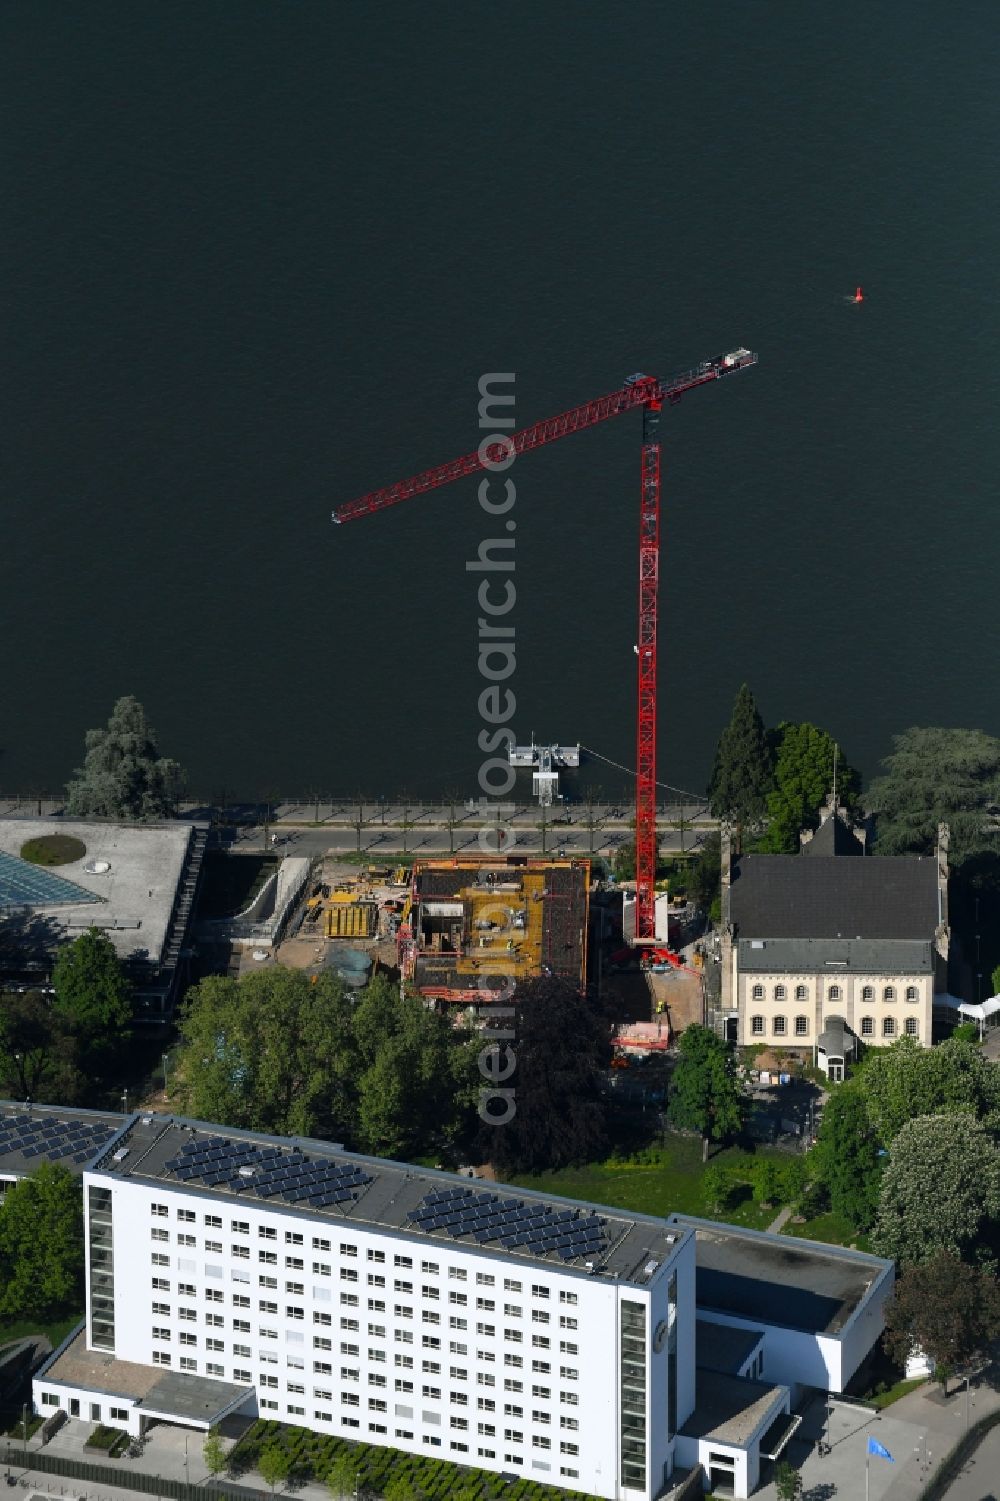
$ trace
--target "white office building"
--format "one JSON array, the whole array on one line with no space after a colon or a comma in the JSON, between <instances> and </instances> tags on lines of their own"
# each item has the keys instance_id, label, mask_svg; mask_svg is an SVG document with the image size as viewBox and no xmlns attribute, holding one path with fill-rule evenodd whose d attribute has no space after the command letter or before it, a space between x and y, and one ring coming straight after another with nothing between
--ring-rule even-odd
<instances>
[{"instance_id":1,"label":"white office building","mask_svg":"<svg viewBox=\"0 0 1000 1501\"><path fill-rule=\"evenodd\" d=\"M322 1143L269 1138L156 1117L131 1118L84 1173L88 1291L86 1327L35 1377L35 1406L141 1431L153 1418L207 1428L229 1413L243 1412L605 1496L655 1497L672 1473L676 1432L694 1407L694 1234L657 1220L625 1215L340 1152Z\"/></svg>"},{"instance_id":2,"label":"white office building","mask_svg":"<svg viewBox=\"0 0 1000 1501\"><path fill-rule=\"evenodd\" d=\"M621 1501L655 1501L697 1466L705 1483L736 1497L751 1495L798 1427L790 1406L808 1388L841 1391L882 1331L882 1307L892 1288L892 1264L868 1255L681 1217L646 1217L343 1152L326 1143L246 1133L168 1117L122 1116L0 1105L0 1189L48 1158L82 1172L86 1238L87 1320L43 1365L32 1382L36 1410L141 1433L158 1421L205 1432L228 1416L262 1417Z\"/></svg>"}]
</instances>

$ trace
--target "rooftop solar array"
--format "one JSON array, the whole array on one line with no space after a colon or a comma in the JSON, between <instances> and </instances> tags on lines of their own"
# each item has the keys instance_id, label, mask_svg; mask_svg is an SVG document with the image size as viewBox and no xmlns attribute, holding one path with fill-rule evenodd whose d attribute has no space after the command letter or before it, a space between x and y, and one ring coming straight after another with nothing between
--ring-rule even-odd
<instances>
[{"instance_id":1,"label":"rooftop solar array","mask_svg":"<svg viewBox=\"0 0 1000 1501\"><path fill-rule=\"evenodd\" d=\"M523 1250L542 1257L554 1252L565 1263L580 1258L596 1261L608 1248L605 1220L594 1213L577 1209L559 1209L554 1206L461 1188L431 1191L408 1215L408 1220L424 1232L440 1231L456 1239L467 1237L482 1245L494 1242L506 1250Z\"/></svg>"},{"instance_id":2,"label":"rooftop solar array","mask_svg":"<svg viewBox=\"0 0 1000 1501\"><path fill-rule=\"evenodd\" d=\"M244 1143L217 1136L195 1137L163 1165L165 1170L181 1181L301 1206L310 1209L346 1206L356 1201L364 1187L374 1181L372 1176L353 1164L334 1162L324 1158L311 1159L299 1150Z\"/></svg>"},{"instance_id":3,"label":"rooftop solar array","mask_svg":"<svg viewBox=\"0 0 1000 1501\"><path fill-rule=\"evenodd\" d=\"M94 1157L105 1143L109 1141L119 1128L106 1122L55 1118L22 1113L10 1115L0 1115L0 1156L17 1153L26 1158L70 1160L79 1166Z\"/></svg>"},{"instance_id":4,"label":"rooftop solar array","mask_svg":"<svg viewBox=\"0 0 1000 1501\"><path fill-rule=\"evenodd\" d=\"M9 908L96 903L103 900L100 896L64 878L13 855L0 851L0 909Z\"/></svg>"}]
</instances>

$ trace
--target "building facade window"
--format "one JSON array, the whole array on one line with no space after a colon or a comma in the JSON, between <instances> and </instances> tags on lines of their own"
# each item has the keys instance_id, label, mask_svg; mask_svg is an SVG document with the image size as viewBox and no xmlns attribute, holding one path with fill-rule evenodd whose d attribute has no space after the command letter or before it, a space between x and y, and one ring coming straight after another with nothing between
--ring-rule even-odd
<instances>
[{"instance_id":1,"label":"building facade window","mask_svg":"<svg viewBox=\"0 0 1000 1501\"><path fill-rule=\"evenodd\" d=\"M756 984L752 986L751 996L754 1001L760 1001L764 999L764 987L760 984Z\"/></svg>"},{"instance_id":2,"label":"building facade window","mask_svg":"<svg viewBox=\"0 0 1000 1501\"><path fill-rule=\"evenodd\" d=\"M873 1036L875 1030L873 1017L869 1016L862 1016L860 1031L862 1037L868 1037Z\"/></svg>"},{"instance_id":3,"label":"building facade window","mask_svg":"<svg viewBox=\"0 0 1000 1501\"><path fill-rule=\"evenodd\" d=\"M891 1016L883 1017L882 1030L883 1037L893 1037L896 1033L896 1026L895 1019Z\"/></svg>"},{"instance_id":4,"label":"building facade window","mask_svg":"<svg viewBox=\"0 0 1000 1501\"><path fill-rule=\"evenodd\" d=\"M786 1032L786 1018L783 1016L775 1016L773 1019L773 1032L775 1036L783 1036Z\"/></svg>"},{"instance_id":5,"label":"building facade window","mask_svg":"<svg viewBox=\"0 0 1000 1501\"><path fill-rule=\"evenodd\" d=\"M870 985L865 985L862 989L862 1000L865 1002L872 1002L874 999L874 987Z\"/></svg>"},{"instance_id":6,"label":"building facade window","mask_svg":"<svg viewBox=\"0 0 1000 1501\"><path fill-rule=\"evenodd\" d=\"M765 1018L761 1015L755 1015L751 1017L751 1035L763 1035L765 1030Z\"/></svg>"},{"instance_id":7,"label":"building facade window","mask_svg":"<svg viewBox=\"0 0 1000 1501\"><path fill-rule=\"evenodd\" d=\"M621 1486L645 1491L646 1483L646 1310L644 1304L623 1299L621 1307L620 1366L621 1408L620 1412Z\"/></svg>"},{"instance_id":8,"label":"building facade window","mask_svg":"<svg viewBox=\"0 0 1000 1501\"><path fill-rule=\"evenodd\" d=\"M919 1037L919 1024L917 1018L913 1017L907 1017L905 1023L905 1032L907 1036Z\"/></svg>"},{"instance_id":9,"label":"building facade window","mask_svg":"<svg viewBox=\"0 0 1000 1501\"><path fill-rule=\"evenodd\" d=\"M883 993L883 1001L887 1002L891 1002L895 1000L895 990L893 986L889 985L884 988Z\"/></svg>"},{"instance_id":10,"label":"building facade window","mask_svg":"<svg viewBox=\"0 0 1000 1501\"><path fill-rule=\"evenodd\" d=\"M918 991L916 986L911 985L906 987L905 996L907 1002L914 1003L918 1001Z\"/></svg>"},{"instance_id":11,"label":"building facade window","mask_svg":"<svg viewBox=\"0 0 1000 1501\"><path fill-rule=\"evenodd\" d=\"M795 1019L795 1036L804 1036L808 1035L809 1027L808 1017L805 1015L798 1015Z\"/></svg>"},{"instance_id":12,"label":"building facade window","mask_svg":"<svg viewBox=\"0 0 1000 1501\"><path fill-rule=\"evenodd\" d=\"M783 985L776 985L774 989L774 1000L777 1002L783 1002L786 997L786 987Z\"/></svg>"},{"instance_id":13,"label":"building facade window","mask_svg":"<svg viewBox=\"0 0 1000 1501\"><path fill-rule=\"evenodd\" d=\"M827 997L829 1002L839 1002L842 996L841 987L838 985L831 985L828 989Z\"/></svg>"}]
</instances>

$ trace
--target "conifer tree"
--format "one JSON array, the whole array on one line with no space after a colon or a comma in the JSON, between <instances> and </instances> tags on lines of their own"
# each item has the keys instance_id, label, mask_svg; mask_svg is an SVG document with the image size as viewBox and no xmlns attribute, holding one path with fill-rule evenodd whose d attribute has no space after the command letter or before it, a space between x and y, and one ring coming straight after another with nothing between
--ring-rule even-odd
<instances>
[{"instance_id":1,"label":"conifer tree","mask_svg":"<svg viewBox=\"0 0 1000 1501\"><path fill-rule=\"evenodd\" d=\"M773 784L772 765L767 735L753 696L748 686L744 683L737 694L731 718L719 739L708 794L712 813L739 828L757 826L764 818L768 795Z\"/></svg>"},{"instance_id":2,"label":"conifer tree","mask_svg":"<svg viewBox=\"0 0 1000 1501\"><path fill-rule=\"evenodd\" d=\"M84 767L77 770L67 789L67 814L82 818L96 817L140 822L173 818L182 780L181 769L175 761L160 757L155 733L148 725L143 707L133 696L125 696L116 702L106 728L87 731Z\"/></svg>"}]
</instances>

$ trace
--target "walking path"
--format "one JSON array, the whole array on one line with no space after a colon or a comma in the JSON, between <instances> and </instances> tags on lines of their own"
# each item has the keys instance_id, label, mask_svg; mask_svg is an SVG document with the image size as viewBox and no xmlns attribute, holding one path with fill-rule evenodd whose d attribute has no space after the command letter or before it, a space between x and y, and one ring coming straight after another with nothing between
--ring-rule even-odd
<instances>
[{"instance_id":1,"label":"walking path","mask_svg":"<svg viewBox=\"0 0 1000 1501\"><path fill-rule=\"evenodd\" d=\"M793 1212L793 1206L787 1206L782 1209L771 1223L767 1227L767 1232L776 1234L780 1232L791 1217Z\"/></svg>"}]
</instances>

